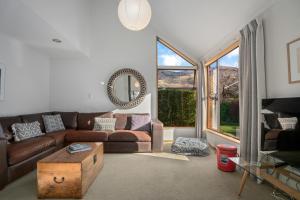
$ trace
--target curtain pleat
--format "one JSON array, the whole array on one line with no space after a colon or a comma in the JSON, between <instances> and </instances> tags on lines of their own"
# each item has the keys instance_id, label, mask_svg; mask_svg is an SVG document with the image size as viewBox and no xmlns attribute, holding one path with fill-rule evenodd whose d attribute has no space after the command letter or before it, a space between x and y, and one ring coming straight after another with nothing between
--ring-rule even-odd
<instances>
[{"instance_id":1,"label":"curtain pleat","mask_svg":"<svg viewBox=\"0 0 300 200\"><path fill-rule=\"evenodd\" d=\"M202 65L203 64L199 65L196 74L197 93L197 98L196 123L196 137L199 138L205 138L205 136L203 132L203 108L203 102L204 88L205 84L203 84L204 78L204 69Z\"/></svg>"},{"instance_id":2,"label":"curtain pleat","mask_svg":"<svg viewBox=\"0 0 300 200\"><path fill-rule=\"evenodd\" d=\"M264 96L262 91L264 91L265 83L264 77L260 73L264 73L265 69L264 64L264 45L263 30L262 23L255 20L253 20L240 31L241 38L240 43L240 59L239 63L240 69L240 105L240 153L243 158L248 161L253 162L257 161L259 152L260 134L260 108L261 100Z\"/></svg>"}]
</instances>

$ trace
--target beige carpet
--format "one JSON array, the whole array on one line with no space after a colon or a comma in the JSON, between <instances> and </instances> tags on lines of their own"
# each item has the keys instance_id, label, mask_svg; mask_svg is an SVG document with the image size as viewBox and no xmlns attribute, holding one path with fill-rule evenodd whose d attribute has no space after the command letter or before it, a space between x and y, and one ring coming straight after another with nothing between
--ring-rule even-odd
<instances>
[{"instance_id":1,"label":"beige carpet","mask_svg":"<svg viewBox=\"0 0 300 200\"><path fill-rule=\"evenodd\" d=\"M239 186L241 175L238 173L225 173L217 170L214 152L208 157L192 157L178 156L167 153L157 154L106 154L104 168L90 188L84 199L98 200L233 200L237 199L248 200L269 200L273 199L271 195L272 189L269 185L257 185L254 180L249 179L245 187L242 197L238 198L237 193ZM19 200L36 199L36 183L35 170L33 172L8 185L4 190L0 191L0 200Z\"/></svg>"}]
</instances>

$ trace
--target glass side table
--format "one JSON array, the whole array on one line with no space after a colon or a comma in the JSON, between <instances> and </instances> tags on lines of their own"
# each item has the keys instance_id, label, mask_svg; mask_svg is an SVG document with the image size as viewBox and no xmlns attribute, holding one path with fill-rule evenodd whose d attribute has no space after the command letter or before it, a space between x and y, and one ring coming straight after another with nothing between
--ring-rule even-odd
<instances>
[{"instance_id":1,"label":"glass side table","mask_svg":"<svg viewBox=\"0 0 300 200\"><path fill-rule=\"evenodd\" d=\"M285 183L279 180L278 177L281 175L286 176L287 178L297 182L300 182L299 174L295 173L289 169L292 168L284 162L280 161L281 160L275 159L269 155L264 155L260 161L256 162L250 163L240 157L234 157L228 158L244 171L242 177L241 181L238 195L241 195L247 179L250 174L256 178L261 181L266 181L275 187L283 191L293 198L300 200L300 193L297 189L290 187Z\"/></svg>"}]
</instances>

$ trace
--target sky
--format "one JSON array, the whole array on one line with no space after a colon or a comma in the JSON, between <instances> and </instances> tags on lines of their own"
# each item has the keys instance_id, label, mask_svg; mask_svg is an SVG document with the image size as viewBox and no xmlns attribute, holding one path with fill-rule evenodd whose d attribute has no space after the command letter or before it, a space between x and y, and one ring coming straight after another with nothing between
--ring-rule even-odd
<instances>
[{"instance_id":1,"label":"sky","mask_svg":"<svg viewBox=\"0 0 300 200\"><path fill-rule=\"evenodd\" d=\"M219 65L223 66L227 66L238 67L239 61L239 48L237 48L235 49L226 55L219 59Z\"/></svg>"},{"instance_id":2,"label":"sky","mask_svg":"<svg viewBox=\"0 0 300 200\"><path fill-rule=\"evenodd\" d=\"M175 52L168 48L164 45L158 41L157 44L158 62L158 66L192 66L191 64L181 57L175 53Z\"/></svg>"},{"instance_id":3,"label":"sky","mask_svg":"<svg viewBox=\"0 0 300 200\"><path fill-rule=\"evenodd\" d=\"M157 43L158 59L158 66L192 66L191 64L184 59L178 55L173 51L158 41ZM239 61L239 48L237 48L235 49L226 55L219 59L219 65L223 66L227 66L238 67Z\"/></svg>"}]
</instances>

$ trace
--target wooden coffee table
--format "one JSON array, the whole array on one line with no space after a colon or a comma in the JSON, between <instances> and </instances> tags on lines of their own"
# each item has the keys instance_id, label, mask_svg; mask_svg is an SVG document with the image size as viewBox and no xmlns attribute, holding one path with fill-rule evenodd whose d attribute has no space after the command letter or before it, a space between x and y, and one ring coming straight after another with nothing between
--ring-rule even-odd
<instances>
[{"instance_id":1,"label":"wooden coffee table","mask_svg":"<svg viewBox=\"0 0 300 200\"><path fill-rule=\"evenodd\" d=\"M92 149L88 151L71 154L66 151L66 148L62 149L43 159L37 162L37 184L38 198L82 198L98 174L101 170L103 166L103 143L84 143L91 145Z\"/></svg>"}]
</instances>

